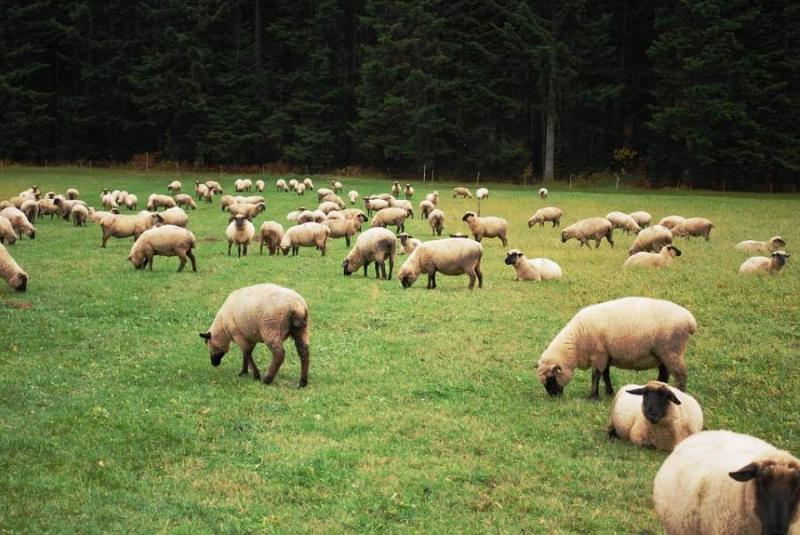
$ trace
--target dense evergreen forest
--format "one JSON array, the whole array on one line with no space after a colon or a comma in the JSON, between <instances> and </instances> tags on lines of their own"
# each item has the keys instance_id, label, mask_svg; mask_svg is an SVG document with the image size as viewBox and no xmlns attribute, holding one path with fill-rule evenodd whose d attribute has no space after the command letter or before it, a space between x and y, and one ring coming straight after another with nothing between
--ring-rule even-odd
<instances>
[{"instance_id":1,"label":"dense evergreen forest","mask_svg":"<svg viewBox=\"0 0 800 535\"><path fill-rule=\"evenodd\" d=\"M440 174L541 178L595 170L620 170L648 174L651 183L764 190L796 190L800 171L800 3L790 0L322 0L5 0L0 19L0 157L21 161L126 161L143 152L199 166L286 163L301 169L328 170L354 165L419 173L424 165Z\"/></svg>"}]
</instances>

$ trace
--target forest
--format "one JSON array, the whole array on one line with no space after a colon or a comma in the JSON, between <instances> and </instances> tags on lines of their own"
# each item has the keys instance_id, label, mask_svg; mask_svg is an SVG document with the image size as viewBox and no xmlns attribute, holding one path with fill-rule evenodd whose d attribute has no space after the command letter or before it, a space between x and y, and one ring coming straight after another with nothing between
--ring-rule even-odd
<instances>
[{"instance_id":1,"label":"forest","mask_svg":"<svg viewBox=\"0 0 800 535\"><path fill-rule=\"evenodd\" d=\"M800 161L800 4L792 1L714 0L269 0L14 0L4 2L0 26L0 159L24 162L129 162L144 153L156 160L184 162L196 168L280 163L308 173L357 167L419 175L424 167L440 176L490 176L500 180L535 181L597 171L636 174L653 186L682 184L688 187L764 191L797 191Z\"/></svg>"}]
</instances>

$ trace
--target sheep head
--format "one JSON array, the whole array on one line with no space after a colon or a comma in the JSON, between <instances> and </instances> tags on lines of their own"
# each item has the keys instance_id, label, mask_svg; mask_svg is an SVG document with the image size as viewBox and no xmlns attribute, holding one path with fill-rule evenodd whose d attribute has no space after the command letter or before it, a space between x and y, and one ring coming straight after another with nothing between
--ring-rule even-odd
<instances>
[{"instance_id":1,"label":"sheep head","mask_svg":"<svg viewBox=\"0 0 800 535\"><path fill-rule=\"evenodd\" d=\"M559 396L563 394L564 387L571 381L573 374L573 370L564 367L560 364L543 357L537 364L537 375L539 382L543 385L550 396Z\"/></svg>"},{"instance_id":2,"label":"sheep head","mask_svg":"<svg viewBox=\"0 0 800 535\"><path fill-rule=\"evenodd\" d=\"M643 387L625 391L629 394L643 397L642 404L642 411L645 417L650 423L655 424L659 422L666 416L669 409L669 404L681 405L681 402L667 384L659 381L650 381Z\"/></svg>"},{"instance_id":3,"label":"sheep head","mask_svg":"<svg viewBox=\"0 0 800 535\"><path fill-rule=\"evenodd\" d=\"M508 251L505 260L505 265L515 265L519 259L523 256L523 252L517 249L513 249Z\"/></svg>"},{"instance_id":4,"label":"sheep head","mask_svg":"<svg viewBox=\"0 0 800 535\"><path fill-rule=\"evenodd\" d=\"M787 534L792 520L796 515L800 498L800 465L795 458L782 451L776 455L773 451L769 458L755 461L734 472L730 472L729 476L736 481L744 483L751 481L755 482L755 513L762 525L762 534Z\"/></svg>"},{"instance_id":5,"label":"sheep head","mask_svg":"<svg viewBox=\"0 0 800 535\"><path fill-rule=\"evenodd\" d=\"M222 359L228 351L229 347L229 340L227 343L223 343L220 339L215 338L210 331L198 333L199 335L205 342L208 348L212 366L216 367L220 365Z\"/></svg>"}]
</instances>

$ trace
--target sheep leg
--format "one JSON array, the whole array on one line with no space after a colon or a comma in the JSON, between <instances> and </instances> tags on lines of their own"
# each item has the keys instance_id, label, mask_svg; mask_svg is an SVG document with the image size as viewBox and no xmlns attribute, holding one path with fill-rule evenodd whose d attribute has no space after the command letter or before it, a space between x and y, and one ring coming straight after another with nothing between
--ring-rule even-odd
<instances>
[{"instance_id":1,"label":"sheep leg","mask_svg":"<svg viewBox=\"0 0 800 535\"><path fill-rule=\"evenodd\" d=\"M197 271L196 263L196 259L191 249L187 251L186 256L190 259L192 266L193 273Z\"/></svg>"},{"instance_id":2,"label":"sheep leg","mask_svg":"<svg viewBox=\"0 0 800 535\"><path fill-rule=\"evenodd\" d=\"M262 255L263 255L264 240L262 238L261 244L260 242L259 254Z\"/></svg>"},{"instance_id":3,"label":"sheep leg","mask_svg":"<svg viewBox=\"0 0 800 535\"><path fill-rule=\"evenodd\" d=\"M156 255L152 254L147 256L148 266L149 264L149 269L152 273L153 269L154 257Z\"/></svg>"},{"instance_id":4,"label":"sheep leg","mask_svg":"<svg viewBox=\"0 0 800 535\"><path fill-rule=\"evenodd\" d=\"M350 237L351 236L347 235L345 237L346 243L346 245L349 249L351 241L350 238Z\"/></svg>"},{"instance_id":5,"label":"sheep leg","mask_svg":"<svg viewBox=\"0 0 800 535\"><path fill-rule=\"evenodd\" d=\"M605 392L608 397L614 394L614 389L611 381L610 374L610 365L607 365L602 375L605 387Z\"/></svg>"},{"instance_id":6,"label":"sheep leg","mask_svg":"<svg viewBox=\"0 0 800 535\"><path fill-rule=\"evenodd\" d=\"M229 257L231 255L232 241L229 240L228 245L228 253Z\"/></svg>"},{"instance_id":7,"label":"sheep leg","mask_svg":"<svg viewBox=\"0 0 800 535\"><path fill-rule=\"evenodd\" d=\"M184 268L187 261L187 259L185 253L182 253L178 252L178 254L180 261L179 267L177 271L178 272L182 272Z\"/></svg>"},{"instance_id":8,"label":"sheep leg","mask_svg":"<svg viewBox=\"0 0 800 535\"><path fill-rule=\"evenodd\" d=\"M368 275L368 263L369 262L365 263L363 270L364 270L364 277L367 277Z\"/></svg>"},{"instance_id":9,"label":"sheep leg","mask_svg":"<svg viewBox=\"0 0 800 535\"><path fill-rule=\"evenodd\" d=\"M671 362L675 363L672 368L671 373L675 378L675 387L682 391L685 391L687 376L687 370L685 365L682 361L682 355L673 353L668 356L667 360Z\"/></svg>"},{"instance_id":10,"label":"sheep leg","mask_svg":"<svg viewBox=\"0 0 800 535\"><path fill-rule=\"evenodd\" d=\"M589 399L592 400L599 400L599 382L602 375L601 371L595 368L592 368L592 378L591 389Z\"/></svg>"},{"instance_id":11,"label":"sheep leg","mask_svg":"<svg viewBox=\"0 0 800 535\"><path fill-rule=\"evenodd\" d=\"M480 264L475 267L475 272L477 276L478 280L478 287L482 289L483 281L483 277L482 272L480 268Z\"/></svg>"},{"instance_id":12,"label":"sheep leg","mask_svg":"<svg viewBox=\"0 0 800 535\"><path fill-rule=\"evenodd\" d=\"M390 256L389 259L389 267L388 280L391 280L393 269L394 261L392 256Z\"/></svg>"},{"instance_id":13,"label":"sheep leg","mask_svg":"<svg viewBox=\"0 0 800 535\"><path fill-rule=\"evenodd\" d=\"M505 234L499 236L501 240L503 247L507 246L507 240Z\"/></svg>"},{"instance_id":14,"label":"sheep leg","mask_svg":"<svg viewBox=\"0 0 800 535\"><path fill-rule=\"evenodd\" d=\"M285 357L285 353L281 343L270 343L268 346L272 354L272 360L266 375L264 376L263 381L266 384L271 384L273 381L278 371L282 364Z\"/></svg>"},{"instance_id":15,"label":"sheep leg","mask_svg":"<svg viewBox=\"0 0 800 535\"><path fill-rule=\"evenodd\" d=\"M669 376L669 372L665 365L661 362L659 365L659 372L657 380L661 382L668 382Z\"/></svg>"},{"instance_id":16,"label":"sheep leg","mask_svg":"<svg viewBox=\"0 0 800 535\"><path fill-rule=\"evenodd\" d=\"M471 290L474 289L475 282L476 278L476 274L472 271L468 271L466 274L468 275L469 279L469 284L468 288Z\"/></svg>"},{"instance_id":17,"label":"sheep leg","mask_svg":"<svg viewBox=\"0 0 800 535\"><path fill-rule=\"evenodd\" d=\"M244 244L243 247L243 256L247 256L248 245L246 244Z\"/></svg>"},{"instance_id":18,"label":"sheep leg","mask_svg":"<svg viewBox=\"0 0 800 535\"><path fill-rule=\"evenodd\" d=\"M601 243L601 239L597 239L596 241L595 239L596 247L597 248L599 248Z\"/></svg>"},{"instance_id":19,"label":"sheep leg","mask_svg":"<svg viewBox=\"0 0 800 535\"><path fill-rule=\"evenodd\" d=\"M301 362L301 376L299 385L300 389L308 385L308 375L310 356L307 330L303 329L302 333L293 333L296 349Z\"/></svg>"},{"instance_id":20,"label":"sheep leg","mask_svg":"<svg viewBox=\"0 0 800 535\"><path fill-rule=\"evenodd\" d=\"M432 289L432 286L433 274L429 273L428 274L426 289Z\"/></svg>"}]
</instances>

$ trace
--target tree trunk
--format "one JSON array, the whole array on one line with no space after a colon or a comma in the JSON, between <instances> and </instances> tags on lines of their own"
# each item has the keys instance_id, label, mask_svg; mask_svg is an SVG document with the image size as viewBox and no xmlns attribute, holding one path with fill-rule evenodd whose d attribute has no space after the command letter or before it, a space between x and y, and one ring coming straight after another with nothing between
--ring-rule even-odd
<instances>
[{"instance_id":1,"label":"tree trunk","mask_svg":"<svg viewBox=\"0 0 800 535\"><path fill-rule=\"evenodd\" d=\"M555 128L557 120L557 112L556 108L554 83L551 76L549 84L547 113L546 116L545 139L544 167L543 178L544 181L552 181L554 177L555 138Z\"/></svg>"},{"instance_id":2,"label":"tree trunk","mask_svg":"<svg viewBox=\"0 0 800 535\"><path fill-rule=\"evenodd\" d=\"M254 0L254 43L255 47L254 56L255 66L257 70L261 67L261 30L262 23L261 0Z\"/></svg>"}]
</instances>

